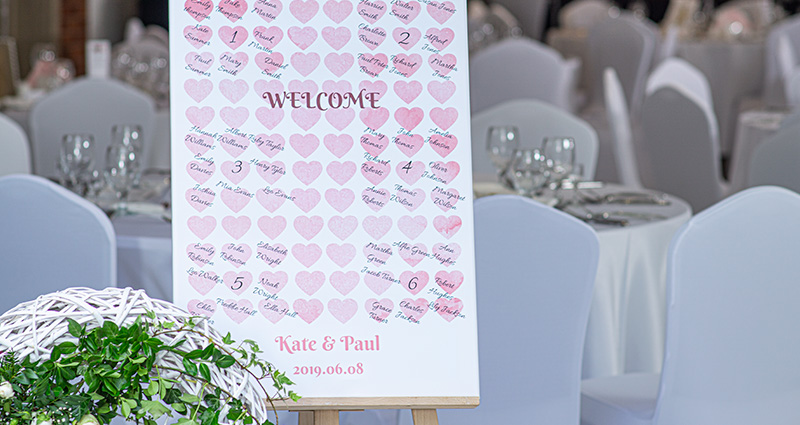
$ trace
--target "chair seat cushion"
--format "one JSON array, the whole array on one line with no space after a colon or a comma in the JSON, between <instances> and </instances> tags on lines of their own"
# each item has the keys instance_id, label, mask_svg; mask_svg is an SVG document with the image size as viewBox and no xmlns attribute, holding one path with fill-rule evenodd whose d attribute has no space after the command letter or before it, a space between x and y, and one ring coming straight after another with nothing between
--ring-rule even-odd
<instances>
[{"instance_id":1,"label":"chair seat cushion","mask_svg":"<svg viewBox=\"0 0 800 425\"><path fill-rule=\"evenodd\" d=\"M631 425L650 424L654 415L660 380L660 374L652 374L638 373L583 380L581 386L581 425Z\"/></svg>"}]
</instances>

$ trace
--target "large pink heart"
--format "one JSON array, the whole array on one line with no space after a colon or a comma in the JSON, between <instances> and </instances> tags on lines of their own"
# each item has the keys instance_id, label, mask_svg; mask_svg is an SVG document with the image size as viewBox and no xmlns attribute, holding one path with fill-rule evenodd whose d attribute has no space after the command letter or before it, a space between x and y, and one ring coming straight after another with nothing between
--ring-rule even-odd
<instances>
[{"instance_id":1,"label":"large pink heart","mask_svg":"<svg viewBox=\"0 0 800 425\"><path fill-rule=\"evenodd\" d=\"M202 315L208 317L212 317L216 310L216 306L213 300L207 299L203 300L193 299L188 302L187 307L187 311L191 314L197 316Z\"/></svg>"},{"instance_id":2,"label":"large pink heart","mask_svg":"<svg viewBox=\"0 0 800 425\"><path fill-rule=\"evenodd\" d=\"M455 149L458 144L458 140L455 135L451 134L444 135L436 134L432 134L429 140L429 144L434 151L444 158L450 154Z\"/></svg>"},{"instance_id":3,"label":"large pink heart","mask_svg":"<svg viewBox=\"0 0 800 425\"><path fill-rule=\"evenodd\" d=\"M326 16L336 23L339 24L350 15L353 9L352 3L348 0L328 0L323 6L323 10Z\"/></svg>"},{"instance_id":4,"label":"large pink heart","mask_svg":"<svg viewBox=\"0 0 800 425\"><path fill-rule=\"evenodd\" d=\"M358 273L354 271L344 272L338 271L331 274L330 279L331 284L337 291L343 295L347 295L349 293L358 285L360 278Z\"/></svg>"},{"instance_id":5,"label":"large pink heart","mask_svg":"<svg viewBox=\"0 0 800 425\"><path fill-rule=\"evenodd\" d=\"M390 288L394 282L394 274L388 271L376 272L367 271L364 277L364 281L367 287L377 295L380 295Z\"/></svg>"},{"instance_id":6,"label":"large pink heart","mask_svg":"<svg viewBox=\"0 0 800 425\"><path fill-rule=\"evenodd\" d=\"M326 191L325 198L329 205L337 211L341 213L351 206L355 199L355 195L351 189L343 189L339 190L330 188Z\"/></svg>"},{"instance_id":7,"label":"large pink heart","mask_svg":"<svg viewBox=\"0 0 800 425\"><path fill-rule=\"evenodd\" d=\"M221 257L235 267L238 268L246 265L247 260L252 256L252 249L248 246L244 244L227 244L222 247Z\"/></svg>"},{"instance_id":8,"label":"large pink heart","mask_svg":"<svg viewBox=\"0 0 800 425\"><path fill-rule=\"evenodd\" d=\"M272 74L283 66L284 58L282 54L277 52L269 53L261 52L256 55L256 65L261 69L263 73L268 74Z\"/></svg>"},{"instance_id":9,"label":"large pink heart","mask_svg":"<svg viewBox=\"0 0 800 425\"><path fill-rule=\"evenodd\" d=\"M354 120L355 116L355 111L352 109L330 109L325 112L325 117L328 122L335 128L340 131L342 131Z\"/></svg>"},{"instance_id":10,"label":"large pink heart","mask_svg":"<svg viewBox=\"0 0 800 425\"><path fill-rule=\"evenodd\" d=\"M388 109L384 107L381 107L376 109L363 109L359 114L361 121L371 129L376 131L385 124L389 117L390 113ZM362 139L363 142L363 136Z\"/></svg>"},{"instance_id":11,"label":"large pink heart","mask_svg":"<svg viewBox=\"0 0 800 425\"><path fill-rule=\"evenodd\" d=\"M202 217L196 216L192 216L187 220L187 225L191 232L201 239L204 239L210 235L215 229L217 223L215 217L211 216Z\"/></svg>"},{"instance_id":12,"label":"large pink heart","mask_svg":"<svg viewBox=\"0 0 800 425\"><path fill-rule=\"evenodd\" d=\"M234 50L241 46L247 39L249 35L247 29L241 26L232 27L226 26L221 26L219 30L218 34L224 45L225 45Z\"/></svg>"},{"instance_id":13,"label":"large pink heart","mask_svg":"<svg viewBox=\"0 0 800 425\"><path fill-rule=\"evenodd\" d=\"M200 267L203 267L207 265L213 265L212 259L216 251L212 244L202 244L196 243L194 244L189 244L186 250L188 258Z\"/></svg>"},{"instance_id":14,"label":"large pink heart","mask_svg":"<svg viewBox=\"0 0 800 425\"><path fill-rule=\"evenodd\" d=\"M328 303L328 310L340 323L346 323L355 316L358 308L357 302L352 299L338 300L340 299L330 299Z\"/></svg>"},{"instance_id":15,"label":"large pink heart","mask_svg":"<svg viewBox=\"0 0 800 425\"><path fill-rule=\"evenodd\" d=\"M458 163L454 161L452 161L445 163L440 161L436 161L431 164L431 174L445 184L451 184L452 182L460 172L460 167Z\"/></svg>"},{"instance_id":16,"label":"large pink heart","mask_svg":"<svg viewBox=\"0 0 800 425\"><path fill-rule=\"evenodd\" d=\"M428 91L434 99L443 104L452 97L456 90L456 86L454 82L450 81L438 82L440 81L430 81L427 87Z\"/></svg>"},{"instance_id":17,"label":"large pink heart","mask_svg":"<svg viewBox=\"0 0 800 425\"><path fill-rule=\"evenodd\" d=\"M326 27L322 29L322 36L325 41L330 46L335 50L339 50L345 46L349 41L351 37L351 31L346 27L340 27L336 28L332 27Z\"/></svg>"},{"instance_id":18,"label":"large pink heart","mask_svg":"<svg viewBox=\"0 0 800 425\"><path fill-rule=\"evenodd\" d=\"M325 281L325 275L321 272L318 271L313 273L305 271L301 271L295 276L295 280L299 288L308 295L310 296L317 292L323 285Z\"/></svg>"},{"instance_id":19,"label":"large pink heart","mask_svg":"<svg viewBox=\"0 0 800 425\"><path fill-rule=\"evenodd\" d=\"M408 216L402 216L398 221L398 229L405 235L411 239L415 239L426 229L427 225L427 219L423 216L418 216L414 217Z\"/></svg>"},{"instance_id":20,"label":"large pink heart","mask_svg":"<svg viewBox=\"0 0 800 425\"><path fill-rule=\"evenodd\" d=\"M198 161L190 161L187 165L186 169L189 176L199 183L202 184L209 180L213 175L216 169L216 164L208 160L200 160Z\"/></svg>"},{"instance_id":21,"label":"large pink heart","mask_svg":"<svg viewBox=\"0 0 800 425\"><path fill-rule=\"evenodd\" d=\"M396 70L402 75L409 78L421 68L422 58L419 54L414 54L408 55L401 53L394 56L393 60L393 64Z\"/></svg>"},{"instance_id":22,"label":"large pink heart","mask_svg":"<svg viewBox=\"0 0 800 425\"><path fill-rule=\"evenodd\" d=\"M220 280L219 276L213 272L204 272L193 272L188 277L189 284L202 295L205 295L213 289Z\"/></svg>"},{"instance_id":23,"label":"large pink heart","mask_svg":"<svg viewBox=\"0 0 800 425\"><path fill-rule=\"evenodd\" d=\"M247 54L243 52L234 53L228 52L220 54L220 64L223 71L231 75L235 76L245 68L249 61L249 58Z\"/></svg>"},{"instance_id":24,"label":"large pink heart","mask_svg":"<svg viewBox=\"0 0 800 425\"><path fill-rule=\"evenodd\" d=\"M324 60L326 66L332 73L338 77L342 77L352 66L354 62L353 54L345 53L340 54L336 53L329 53Z\"/></svg>"},{"instance_id":25,"label":"large pink heart","mask_svg":"<svg viewBox=\"0 0 800 425\"><path fill-rule=\"evenodd\" d=\"M410 161L407 162L403 161L397 164L396 171L399 177L405 182L410 185L416 184L425 172L425 166L423 162L419 161L414 162Z\"/></svg>"},{"instance_id":26,"label":"large pink heart","mask_svg":"<svg viewBox=\"0 0 800 425\"><path fill-rule=\"evenodd\" d=\"M255 14L259 16L267 22L271 22L276 19L282 10L282 4L280 0L257 0L253 7Z\"/></svg>"},{"instance_id":27,"label":"large pink heart","mask_svg":"<svg viewBox=\"0 0 800 425\"><path fill-rule=\"evenodd\" d=\"M358 38L365 46L371 50L374 50L380 46L385 40L387 35L386 31L380 27L363 27L358 30Z\"/></svg>"},{"instance_id":28,"label":"large pink heart","mask_svg":"<svg viewBox=\"0 0 800 425\"><path fill-rule=\"evenodd\" d=\"M429 276L427 272L423 271L411 272L413 271L406 271L400 274L400 281L403 287L409 291L412 295L416 295L422 291L427 285L429 281Z\"/></svg>"},{"instance_id":29,"label":"large pink heart","mask_svg":"<svg viewBox=\"0 0 800 425\"><path fill-rule=\"evenodd\" d=\"M270 162L264 161L259 161L256 168L257 174L263 178L267 182L271 184L275 183L282 177L286 174L285 166L283 162L279 161Z\"/></svg>"},{"instance_id":30,"label":"large pink heart","mask_svg":"<svg viewBox=\"0 0 800 425\"><path fill-rule=\"evenodd\" d=\"M341 240L346 240L350 236L351 236L358 226L358 219L353 216L342 217L338 216L332 216L328 223L328 227L331 232Z\"/></svg>"},{"instance_id":31,"label":"large pink heart","mask_svg":"<svg viewBox=\"0 0 800 425\"><path fill-rule=\"evenodd\" d=\"M287 33L290 40L298 47L302 50L305 50L309 47L316 41L318 34L316 30L312 27L299 27L293 26L288 29Z\"/></svg>"},{"instance_id":32,"label":"large pink heart","mask_svg":"<svg viewBox=\"0 0 800 425\"><path fill-rule=\"evenodd\" d=\"M319 5L316 0L294 0L290 3L289 7L291 14L301 22L305 24L313 18L319 12Z\"/></svg>"},{"instance_id":33,"label":"large pink heart","mask_svg":"<svg viewBox=\"0 0 800 425\"><path fill-rule=\"evenodd\" d=\"M425 196L425 192L421 189L410 189L402 187L397 190L396 196L396 200L410 211L414 211L421 206L424 200Z\"/></svg>"},{"instance_id":34,"label":"large pink heart","mask_svg":"<svg viewBox=\"0 0 800 425\"><path fill-rule=\"evenodd\" d=\"M437 54L432 54L429 58L428 62L435 73L439 75L446 76L452 71L456 69L457 60L456 56L452 54L447 54L443 55Z\"/></svg>"},{"instance_id":35,"label":"large pink heart","mask_svg":"<svg viewBox=\"0 0 800 425\"><path fill-rule=\"evenodd\" d=\"M434 302L434 308L437 313L448 322L452 322L456 318L461 316L461 312L463 309L463 304L462 300L455 298L449 300L441 298Z\"/></svg>"},{"instance_id":36,"label":"large pink heart","mask_svg":"<svg viewBox=\"0 0 800 425\"><path fill-rule=\"evenodd\" d=\"M184 8L189 14L193 18L199 22L207 18L213 10L213 3L208 0L186 0L184 4Z\"/></svg>"},{"instance_id":37,"label":"large pink heart","mask_svg":"<svg viewBox=\"0 0 800 425\"><path fill-rule=\"evenodd\" d=\"M305 190L297 188L292 190L291 195L294 200L295 205L303 211L303 212L308 213L314 208L315 208L320 201L321 197L318 191L314 189L309 189Z\"/></svg>"},{"instance_id":38,"label":"large pink heart","mask_svg":"<svg viewBox=\"0 0 800 425\"><path fill-rule=\"evenodd\" d=\"M323 142L327 149L338 158L342 158L347 152L349 152L353 145L353 138L349 135L345 134L339 135L329 134L324 137Z\"/></svg>"},{"instance_id":39,"label":"large pink heart","mask_svg":"<svg viewBox=\"0 0 800 425\"><path fill-rule=\"evenodd\" d=\"M253 196L245 189L241 188L234 189L230 188L226 188L222 190L220 197L223 203L233 212L237 213L244 209L249 203Z\"/></svg>"},{"instance_id":40,"label":"large pink heart","mask_svg":"<svg viewBox=\"0 0 800 425\"><path fill-rule=\"evenodd\" d=\"M302 183L308 186L312 184L322 173L322 164L317 161L308 162L302 161L298 161L293 164L292 171L296 178Z\"/></svg>"},{"instance_id":41,"label":"large pink heart","mask_svg":"<svg viewBox=\"0 0 800 425\"><path fill-rule=\"evenodd\" d=\"M376 240L380 240L384 236L391 230L392 224L392 218L388 216L383 216L379 217L373 216L366 216L362 222L362 226L367 233Z\"/></svg>"},{"instance_id":42,"label":"large pink heart","mask_svg":"<svg viewBox=\"0 0 800 425\"><path fill-rule=\"evenodd\" d=\"M377 77L382 71L388 67L388 57L384 54L381 53L373 55L368 53L363 53L358 57L359 67L363 72L372 77Z\"/></svg>"},{"instance_id":43,"label":"large pink heart","mask_svg":"<svg viewBox=\"0 0 800 425\"><path fill-rule=\"evenodd\" d=\"M257 109L256 113L256 117L260 123L266 127L271 130L275 128L282 120L284 117L284 111L281 109L275 109L263 107Z\"/></svg>"},{"instance_id":44,"label":"large pink heart","mask_svg":"<svg viewBox=\"0 0 800 425\"><path fill-rule=\"evenodd\" d=\"M454 271L449 273L445 271L436 272L435 279L436 284L440 286L444 291L451 295L462 285L464 278L463 274L458 271Z\"/></svg>"},{"instance_id":45,"label":"large pink heart","mask_svg":"<svg viewBox=\"0 0 800 425\"><path fill-rule=\"evenodd\" d=\"M394 16L402 22L407 25L411 22L418 16L422 9L420 3L416 1L410 1L406 2L401 0L394 0L392 3L392 15Z\"/></svg>"},{"instance_id":46,"label":"large pink heart","mask_svg":"<svg viewBox=\"0 0 800 425\"><path fill-rule=\"evenodd\" d=\"M455 189L451 188L446 190L437 186L431 193L431 198L436 206L443 210L441 211L447 212L451 210L455 210L455 206L460 199L459 192Z\"/></svg>"},{"instance_id":47,"label":"large pink heart","mask_svg":"<svg viewBox=\"0 0 800 425\"><path fill-rule=\"evenodd\" d=\"M318 261L322 254L321 248L315 244L303 245L305 244L295 244L292 248L292 254L300 263L306 267L310 267Z\"/></svg>"},{"instance_id":48,"label":"large pink heart","mask_svg":"<svg viewBox=\"0 0 800 425\"><path fill-rule=\"evenodd\" d=\"M257 258L263 260L268 265L273 268L279 266L286 258L288 254L288 249L281 244L259 243L257 249Z\"/></svg>"},{"instance_id":49,"label":"large pink heart","mask_svg":"<svg viewBox=\"0 0 800 425\"><path fill-rule=\"evenodd\" d=\"M432 1L428 3L427 10L430 16L440 24L444 24L448 20L455 14L456 10L455 6L452 2L448 1L440 2Z\"/></svg>"},{"instance_id":50,"label":"large pink heart","mask_svg":"<svg viewBox=\"0 0 800 425\"><path fill-rule=\"evenodd\" d=\"M390 198L390 194L387 190L379 188L370 187L365 189L362 193L362 199L372 210L377 212L381 210L388 202Z\"/></svg>"},{"instance_id":51,"label":"large pink heart","mask_svg":"<svg viewBox=\"0 0 800 425\"><path fill-rule=\"evenodd\" d=\"M214 143L214 139L205 135L197 134L192 133L187 135L184 140L186 145L189 149L194 155L203 155L212 147Z\"/></svg>"},{"instance_id":52,"label":"large pink heart","mask_svg":"<svg viewBox=\"0 0 800 425\"><path fill-rule=\"evenodd\" d=\"M357 7L358 15L371 24L373 24L383 16L387 10L386 3L380 0L372 0L368 1L361 1Z\"/></svg>"},{"instance_id":53,"label":"large pink heart","mask_svg":"<svg viewBox=\"0 0 800 425\"><path fill-rule=\"evenodd\" d=\"M245 216L236 217L232 216L227 216L222 219L222 226L225 231L231 236L235 239L240 239L248 232L251 227L251 220L249 217Z\"/></svg>"},{"instance_id":54,"label":"large pink heart","mask_svg":"<svg viewBox=\"0 0 800 425\"><path fill-rule=\"evenodd\" d=\"M371 161L361 164L361 173L371 184L378 185L388 177L391 172L391 166L389 162L376 161Z\"/></svg>"},{"instance_id":55,"label":"large pink heart","mask_svg":"<svg viewBox=\"0 0 800 425\"><path fill-rule=\"evenodd\" d=\"M187 109L185 114L190 123L194 126L201 129L207 126L213 119L215 115L214 109L208 106L200 108L192 106Z\"/></svg>"},{"instance_id":56,"label":"large pink heart","mask_svg":"<svg viewBox=\"0 0 800 425\"><path fill-rule=\"evenodd\" d=\"M227 79L220 81L219 86L220 91L224 97L233 103L237 103L244 98L249 88L247 82L244 80L228 80Z\"/></svg>"},{"instance_id":57,"label":"large pink heart","mask_svg":"<svg viewBox=\"0 0 800 425\"><path fill-rule=\"evenodd\" d=\"M249 111L246 107L242 107L234 108L225 106L220 111L220 117L229 127L234 128L240 128L246 121L249 117ZM240 138L245 139L249 146L249 139L240 136Z\"/></svg>"},{"instance_id":58,"label":"large pink heart","mask_svg":"<svg viewBox=\"0 0 800 425\"><path fill-rule=\"evenodd\" d=\"M365 90L368 95L374 96L375 100L380 100L387 91L388 87L386 83L382 81L376 81L362 80L359 84L359 91Z\"/></svg>"},{"instance_id":59,"label":"large pink heart","mask_svg":"<svg viewBox=\"0 0 800 425\"><path fill-rule=\"evenodd\" d=\"M265 188L257 191L256 194L256 199L264 208L273 213L284 204L288 196L280 189Z\"/></svg>"},{"instance_id":60,"label":"large pink heart","mask_svg":"<svg viewBox=\"0 0 800 425\"><path fill-rule=\"evenodd\" d=\"M438 50L442 50L451 44L455 36L455 34L453 30L449 28L438 29L436 28L430 28L426 33L426 39L428 39L429 43Z\"/></svg>"},{"instance_id":61,"label":"large pink heart","mask_svg":"<svg viewBox=\"0 0 800 425\"><path fill-rule=\"evenodd\" d=\"M241 296L249 288L253 281L253 277L251 273L246 271L244 272L228 272L224 274L223 281L225 286L232 290L235 294Z\"/></svg>"},{"instance_id":62,"label":"large pink heart","mask_svg":"<svg viewBox=\"0 0 800 425\"><path fill-rule=\"evenodd\" d=\"M395 119L402 127L408 131L411 131L419 125L424 117L424 113L422 109L417 107L409 109L404 107L399 107L395 112Z\"/></svg>"},{"instance_id":63,"label":"large pink heart","mask_svg":"<svg viewBox=\"0 0 800 425\"><path fill-rule=\"evenodd\" d=\"M429 308L427 300L423 298L419 298L415 300L407 297L400 302L399 307L404 316L410 321L415 323L419 323L419 320L428 312Z\"/></svg>"},{"instance_id":64,"label":"large pink heart","mask_svg":"<svg viewBox=\"0 0 800 425\"><path fill-rule=\"evenodd\" d=\"M283 38L283 32L280 27L268 27L258 26L254 28L253 33L254 38L260 45L269 50L272 50ZM260 61L257 55L257 61Z\"/></svg>"},{"instance_id":65,"label":"large pink heart","mask_svg":"<svg viewBox=\"0 0 800 425\"><path fill-rule=\"evenodd\" d=\"M229 299L223 302L222 301L223 310L229 318L238 324L240 324L245 320L253 315L254 312L252 303L247 300L237 300Z\"/></svg>"},{"instance_id":66,"label":"large pink heart","mask_svg":"<svg viewBox=\"0 0 800 425\"><path fill-rule=\"evenodd\" d=\"M410 104L412 102L422 93L423 88L421 83L417 81L406 82L404 81L397 81L394 85L394 90L397 95L405 102Z\"/></svg>"},{"instance_id":67,"label":"large pink heart","mask_svg":"<svg viewBox=\"0 0 800 425\"><path fill-rule=\"evenodd\" d=\"M393 254L391 247L387 244L378 244L370 242L363 248L363 252L368 264L371 264L377 267L384 266Z\"/></svg>"},{"instance_id":68,"label":"large pink heart","mask_svg":"<svg viewBox=\"0 0 800 425\"><path fill-rule=\"evenodd\" d=\"M309 324L313 322L320 316L324 309L322 302L317 299L305 300L299 299L294 301L293 308L299 317L304 321Z\"/></svg>"},{"instance_id":69,"label":"large pink heart","mask_svg":"<svg viewBox=\"0 0 800 425\"><path fill-rule=\"evenodd\" d=\"M218 10L227 18L232 22L235 22L241 19L244 15L248 8L248 3L244 0L220 0L218 6Z\"/></svg>"},{"instance_id":70,"label":"large pink heart","mask_svg":"<svg viewBox=\"0 0 800 425\"><path fill-rule=\"evenodd\" d=\"M411 266L414 267L420 263L424 259L428 257L428 252L427 247L423 244L419 243L412 246L407 245L403 247L399 250L399 254L402 259Z\"/></svg>"},{"instance_id":71,"label":"large pink heart","mask_svg":"<svg viewBox=\"0 0 800 425\"><path fill-rule=\"evenodd\" d=\"M205 74L208 70L213 64L214 60L213 54L206 52L201 53L193 52L189 52L185 57L186 63L189 69L200 74Z\"/></svg>"},{"instance_id":72,"label":"large pink heart","mask_svg":"<svg viewBox=\"0 0 800 425\"><path fill-rule=\"evenodd\" d=\"M280 299L267 299L259 301L259 310L266 319L275 324L288 314L289 308L287 301Z\"/></svg>"},{"instance_id":73,"label":"large pink heart","mask_svg":"<svg viewBox=\"0 0 800 425\"><path fill-rule=\"evenodd\" d=\"M184 88L186 92L191 98L197 102L201 102L212 92L213 88L213 83L209 80L206 79L202 80L187 79L184 83Z\"/></svg>"},{"instance_id":74,"label":"large pink heart","mask_svg":"<svg viewBox=\"0 0 800 425\"><path fill-rule=\"evenodd\" d=\"M232 183L237 184L241 183L244 179L249 173L250 169L249 163L241 161L225 161L221 166L221 170L223 175L231 181Z\"/></svg>"},{"instance_id":75,"label":"large pink heart","mask_svg":"<svg viewBox=\"0 0 800 425\"><path fill-rule=\"evenodd\" d=\"M395 304L389 299L386 298L379 300L372 298L365 301L365 309L371 319L381 323L387 323L387 318L392 312Z\"/></svg>"},{"instance_id":76,"label":"large pink heart","mask_svg":"<svg viewBox=\"0 0 800 425\"><path fill-rule=\"evenodd\" d=\"M317 109L293 109L291 113L292 120L300 127L304 130L307 131L317 123L321 117L321 111Z\"/></svg>"},{"instance_id":77,"label":"large pink heart","mask_svg":"<svg viewBox=\"0 0 800 425\"><path fill-rule=\"evenodd\" d=\"M304 158L307 158L316 151L320 143L319 139L316 135L312 134L303 135L299 134L292 134L289 139L289 143L296 152Z\"/></svg>"},{"instance_id":78,"label":"large pink heart","mask_svg":"<svg viewBox=\"0 0 800 425\"><path fill-rule=\"evenodd\" d=\"M272 294L276 294L280 292L288 283L288 274L282 271L274 272L264 271L259 276L259 284L268 292Z\"/></svg>"},{"instance_id":79,"label":"large pink heart","mask_svg":"<svg viewBox=\"0 0 800 425\"><path fill-rule=\"evenodd\" d=\"M291 55L290 61L293 67L303 76L307 76L316 69L320 62L320 55L314 52L306 54L307 53L298 52Z\"/></svg>"},{"instance_id":80,"label":"large pink heart","mask_svg":"<svg viewBox=\"0 0 800 425\"><path fill-rule=\"evenodd\" d=\"M281 216L273 217L263 216L258 219L257 224L259 228L265 235L271 239L277 239L280 235L286 228L286 219Z\"/></svg>"},{"instance_id":81,"label":"large pink heart","mask_svg":"<svg viewBox=\"0 0 800 425\"><path fill-rule=\"evenodd\" d=\"M414 47L420 39L421 39L422 35L419 29L415 28L402 28L398 27L393 30L392 35L395 41L399 46L407 51Z\"/></svg>"},{"instance_id":82,"label":"large pink heart","mask_svg":"<svg viewBox=\"0 0 800 425\"><path fill-rule=\"evenodd\" d=\"M440 243L433 246L432 251L433 257L443 265L447 267L454 265L461 253L461 249L459 245L455 243L443 244Z\"/></svg>"},{"instance_id":83,"label":"large pink heart","mask_svg":"<svg viewBox=\"0 0 800 425\"><path fill-rule=\"evenodd\" d=\"M199 212L201 212L212 205L217 194L208 188L191 188L186 191L185 196L186 201L195 209Z\"/></svg>"},{"instance_id":84,"label":"large pink heart","mask_svg":"<svg viewBox=\"0 0 800 425\"><path fill-rule=\"evenodd\" d=\"M327 174L337 183L343 186L355 175L356 169L355 163L351 161L343 162L331 161L326 168Z\"/></svg>"},{"instance_id":85,"label":"large pink heart","mask_svg":"<svg viewBox=\"0 0 800 425\"><path fill-rule=\"evenodd\" d=\"M344 244L340 245L336 244L329 244L326 248L326 252L329 258L337 265L342 268L346 267L355 258L356 252L355 247L351 244Z\"/></svg>"},{"instance_id":86,"label":"large pink heart","mask_svg":"<svg viewBox=\"0 0 800 425\"><path fill-rule=\"evenodd\" d=\"M415 134L399 134L394 142L400 151L410 158L414 156L424 145L425 141L421 135Z\"/></svg>"},{"instance_id":87,"label":"large pink heart","mask_svg":"<svg viewBox=\"0 0 800 425\"><path fill-rule=\"evenodd\" d=\"M456 121L458 117L458 113L457 108L449 108L444 109L440 108L433 108L430 113L431 120L444 131L450 128Z\"/></svg>"},{"instance_id":88,"label":"large pink heart","mask_svg":"<svg viewBox=\"0 0 800 425\"><path fill-rule=\"evenodd\" d=\"M271 158L284 149L285 143L285 139L279 134L259 134L254 137L253 143L266 155Z\"/></svg>"},{"instance_id":89,"label":"large pink heart","mask_svg":"<svg viewBox=\"0 0 800 425\"><path fill-rule=\"evenodd\" d=\"M219 136L219 143L222 148L232 156L236 158L243 154L246 151L250 144L249 138L238 134L223 134Z\"/></svg>"},{"instance_id":90,"label":"large pink heart","mask_svg":"<svg viewBox=\"0 0 800 425\"><path fill-rule=\"evenodd\" d=\"M460 217L456 216L444 217L446 216L438 216L434 219L433 224L435 229L446 238L449 239L459 231L462 225L462 221Z\"/></svg>"},{"instance_id":91,"label":"large pink heart","mask_svg":"<svg viewBox=\"0 0 800 425\"><path fill-rule=\"evenodd\" d=\"M309 217L299 216L294 219L294 228L301 236L307 240L313 239L322 229L324 225L324 220L318 216Z\"/></svg>"}]
</instances>

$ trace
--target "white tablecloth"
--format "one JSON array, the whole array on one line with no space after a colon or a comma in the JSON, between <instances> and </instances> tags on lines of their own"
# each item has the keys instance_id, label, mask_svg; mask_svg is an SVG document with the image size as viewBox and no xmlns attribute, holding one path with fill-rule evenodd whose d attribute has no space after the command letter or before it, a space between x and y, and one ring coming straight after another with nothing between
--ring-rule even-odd
<instances>
[{"instance_id":1,"label":"white tablecloth","mask_svg":"<svg viewBox=\"0 0 800 425\"><path fill-rule=\"evenodd\" d=\"M746 189L749 176L749 163L756 148L760 144L766 139L776 133L779 129L783 120L790 112L787 111L749 110L739 115L734 145L730 173L731 190L735 192Z\"/></svg>"}]
</instances>

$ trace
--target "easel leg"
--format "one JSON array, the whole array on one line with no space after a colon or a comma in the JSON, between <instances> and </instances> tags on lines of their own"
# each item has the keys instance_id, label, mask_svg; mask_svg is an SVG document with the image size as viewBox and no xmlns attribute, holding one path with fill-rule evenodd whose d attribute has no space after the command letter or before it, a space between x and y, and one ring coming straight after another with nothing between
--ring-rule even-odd
<instances>
[{"instance_id":1,"label":"easel leg","mask_svg":"<svg viewBox=\"0 0 800 425\"><path fill-rule=\"evenodd\" d=\"M335 410L321 410L319 411L303 411L299 412L299 425L339 425L339 411Z\"/></svg>"},{"instance_id":2,"label":"easel leg","mask_svg":"<svg viewBox=\"0 0 800 425\"><path fill-rule=\"evenodd\" d=\"M412 409L412 413L413 421L415 425L438 425L438 418L437 413L435 409Z\"/></svg>"}]
</instances>

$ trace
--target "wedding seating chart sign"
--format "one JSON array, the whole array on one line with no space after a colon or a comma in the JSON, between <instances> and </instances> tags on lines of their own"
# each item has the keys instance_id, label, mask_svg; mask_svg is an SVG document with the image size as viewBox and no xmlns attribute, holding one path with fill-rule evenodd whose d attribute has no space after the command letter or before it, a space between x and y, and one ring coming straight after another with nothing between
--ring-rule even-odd
<instances>
[{"instance_id":1,"label":"wedding seating chart sign","mask_svg":"<svg viewBox=\"0 0 800 425\"><path fill-rule=\"evenodd\" d=\"M174 302L192 313L209 317L217 328L258 342L266 357L297 383L296 392L305 397L478 397L477 325L476 318L465 1L399 0L170 0L174 272Z\"/></svg>"}]
</instances>

